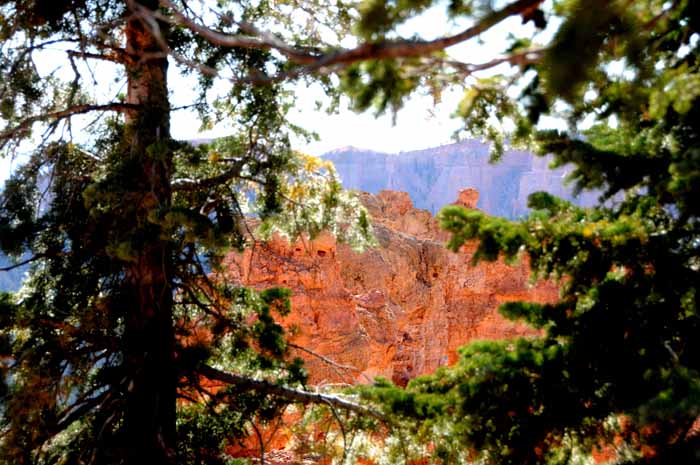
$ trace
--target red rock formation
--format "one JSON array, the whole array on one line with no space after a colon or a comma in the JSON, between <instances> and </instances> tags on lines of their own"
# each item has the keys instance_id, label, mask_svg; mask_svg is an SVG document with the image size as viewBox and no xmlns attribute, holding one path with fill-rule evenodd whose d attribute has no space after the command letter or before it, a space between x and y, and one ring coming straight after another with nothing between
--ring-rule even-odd
<instances>
[{"instance_id":1,"label":"red rock formation","mask_svg":"<svg viewBox=\"0 0 700 465\"><path fill-rule=\"evenodd\" d=\"M455 362L457 348L475 339L498 339L535 334L531 328L506 320L497 313L497 306L503 302L522 299L541 302L556 299L558 290L549 282L533 286L529 283L529 272L525 263L512 267L500 262L469 265L476 245L470 243L459 253L451 253L443 245L446 237L428 211L414 209L407 193L383 191L376 196L362 194L362 200L372 217L379 246L359 254L327 235L293 244L278 238L241 255L233 254L227 258L231 280L260 289L275 286L289 287L293 292L293 311L283 322L292 335L292 342L343 366L334 366L303 350L298 354L306 360L312 383L337 382L366 383L376 376L387 377L400 384L418 375L433 372L437 367ZM461 191L458 202L473 209L478 199L478 192L472 189Z\"/></svg>"},{"instance_id":2,"label":"red rock formation","mask_svg":"<svg viewBox=\"0 0 700 465\"><path fill-rule=\"evenodd\" d=\"M479 198L479 192L475 189L471 188L467 188L459 191L457 200L455 204L464 206L465 208L472 209L476 209Z\"/></svg>"}]
</instances>

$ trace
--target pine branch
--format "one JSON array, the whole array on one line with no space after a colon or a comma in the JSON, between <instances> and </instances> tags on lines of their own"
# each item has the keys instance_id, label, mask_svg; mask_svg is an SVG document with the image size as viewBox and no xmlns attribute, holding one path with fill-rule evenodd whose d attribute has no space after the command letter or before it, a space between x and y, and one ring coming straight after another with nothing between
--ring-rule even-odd
<instances>
[{"instance_id":1,"label":"pine branch","mask_svg":"<svg viewBox=\"0 0 700 465\"><path fill-rule=\"evenodd\" d=\"M499 10L494 12L473 26L457 34L428 41L415 41L405 40L363 44L355 48L341 51L321 57L311 66L315 69L338 64L349 64L360 61L394 58L409 58L429 55L466 41L479 35L510 16L518 14L540 3L542 0L519 0Z\"/></svg>"},{"instance_id":2,"label":"pine branch","mask_svg":"<svg viewBox=\"0 0 700 465\"><path fill-rule=\"evenodd\" d=\"M385 417L381 412L344 399L339 396L310 392L278 385L268 381L251 379L247 377L226 372L207 365L201 365L198 369L198 373L209 379L236 386L243 389L270 394L291 401L306 404L312 403L319 404L325 404L332 407L349 411L364 415L368 415L384 421Z\"/></svg>"},{"instance_id":3,"label":"pine branch","mask_svg":"<svg viewBox=\"0 0 700 465\"><path fill-rule=\"evenodd\" d=\"M86 59L92 59L111 62L119 64L124 64L130 62L130 57L124 52L120 53L114 52L110 54L96 53L87 52L72 50L66 52L71 57Z\"/></svg>"},{"instance_id":4,"label":"pine branch","mask_svg":"<svg viewBox=\"0 0 700 465\"><path fill-rule=\"evenodd\" d=\"M457 34L428 41L401 40L372 43L365 43L357 47L324 54L315 54L285 43L270 33L260 31L247 24L239 25L256 36L247 36L222 33L196 23L177 9L170 0L160 0L160 4L171 11L177 23L188 28L214 45L225 47L235 47L277 50L297 64L307 65L303 71L307 72L334 65L346 65L360 61L396 58L408 58L429 55L476 37L508 17L522 13L540 4L542 0L518 0L497 11L493 12L474 25Z\"/></svg>"},{"instance_id":5,"label":"pine branch","mask_svg":"<svg viewBox=\"0 0 700 465\"><path fill-rule=\"evenodd\" d=\"M27 259L15 264L5 267L0 268L0 272L4 272L11 271L33 262L41 258L45 257L44 253L39 255L33 256Z\"/></svg>"},{"instance_id":6,"label":"pine branch","mask_svg":"<svg viewBox=\"0 0 700 465\"><path fill-rule=\"evenodd\" d=\"M75 105L59 111L41 114L32 116L25 119L12 128L8 129L0 134L0 141L9 140L29 130L34 123L41 121L47 121L56 122L76 115L99 111L103 112L108 111L113 111L124 112L136 108L137 105L118 102L111 102L113 103L99 105L89 104L83 104Z\"/></svg>"},{"instance_id":7,"label":"pine branch","mask_svg":"<svg viewBox=\"0 0 700 465\"><path fill-rule=\"evenodd\" d=\"M233 166L221 174L207 178L196 180L186 179L174 180L172 183L172 187L173 191L181 192L182 191L193 191L211 187L215 187L225 183L232 179L241 177L241 171L247 160L238 160Z\"/></svg>"},{"instance_id":8,"label":"pine branch","mask_svg":"<svg viewBox=\"0 0 700 465\"><path fill-rule=\"evenodd\" d=\"M230 48L236 47L254 49L262 49L266 50L273 49L277 50L296 63L307 64L313 63L318 57L305 50L294 47L285 43L270 33L259 31L249 24L244 24L242 28L262 37L228 34L219 32L202 25L198 24L177 9L173 3L169 0L161 0L160 5L170 10L175 18L175 23L186 27L211 43L220 46ZM151 13L159 19L172 22L172 19L153 12Z\"/></svg>"}]
</instances>

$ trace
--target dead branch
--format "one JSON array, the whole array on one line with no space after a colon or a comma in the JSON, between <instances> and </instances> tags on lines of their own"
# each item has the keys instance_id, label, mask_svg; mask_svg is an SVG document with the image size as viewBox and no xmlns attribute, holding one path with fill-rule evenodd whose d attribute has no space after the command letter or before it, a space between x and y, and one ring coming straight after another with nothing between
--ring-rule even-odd
<instances>
[{"instance_id":1,"label":"dead branch","mask_svg":"<svg viewBox=\"0 0 700 465\"><path fill-rule=\"evenodd\" d=\"M334 395L306 391L275 384L269 381L252 379L244 376L226 372L207 365L202 365L197 369L198 373L209 379L223 382L244 389L273 395L289 401L305 404L313 403L316 404L323 404L364 415L369 415L378 419L383 420L384 416L381 412Z\"/></svg>"}]
</instances>

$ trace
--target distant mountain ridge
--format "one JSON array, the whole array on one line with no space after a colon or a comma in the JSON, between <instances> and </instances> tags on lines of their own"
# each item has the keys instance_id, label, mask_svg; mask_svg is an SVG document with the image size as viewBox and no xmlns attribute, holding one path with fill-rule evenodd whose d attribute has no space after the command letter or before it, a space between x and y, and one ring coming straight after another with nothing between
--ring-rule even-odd
<instances>
[{"instance_id":1,"label":"distant mountain ridge","mask_svg":"<svg viewBox=\"0 0 700 465\"><path fill-rule=\"evenodd\" d=\"M384 189L408 192L416 207L428 210L434 213L457 198L458 193L462 188L473 187L481 193L478 207L489 214L513 219L527 215L527 196L537 191L546 191L584 206L590 206L597 201L598 193L585 192L574 199L571 187L564 183L570 168L564 167L553 170L547 168L552 159L548 157L538 157L526 151L508 150L499 163L489 164L489 145L476 140L466 140L461 142L428 149L395 153L380 152L348 146L331 151L321 156L334 163L345 188L374 193Z\"/></svg>"}]
</instances>

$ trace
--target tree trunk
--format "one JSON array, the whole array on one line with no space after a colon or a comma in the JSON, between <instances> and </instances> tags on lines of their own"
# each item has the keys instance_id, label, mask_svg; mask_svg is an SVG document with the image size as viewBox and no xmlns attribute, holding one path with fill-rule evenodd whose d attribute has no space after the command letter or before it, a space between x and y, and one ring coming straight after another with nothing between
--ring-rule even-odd
<instances>
[{"instance_id":1,"label":"tree trunk","mask_svg":"<svg viewBox=\"0 0 700 465\"><path fill-rule=\"evenodd\" d=\"M169 208L171 204L172 154L169 147L169 111L166 58L146 58L146 54L162 52L156 39L136 17L128 22L126 28L127 51L133 59L127 66L128 90L127 103L138 105L126 117L124 160L130 167L133 178L125 180L130 186L132 219L130 243L135 252L125 275L126 290L124 363L128 380L125 393L124 440L126 465L142 464L157 465L174 463L175 439L176 377L174 359L174 350L172 277L173 259L172 246L153 219L155 211ZM153 10L158 8L158 1L140 0L141 5ZM166 34L166 25L161 24L161 33Z\"/></svg>"}]
</instances>

